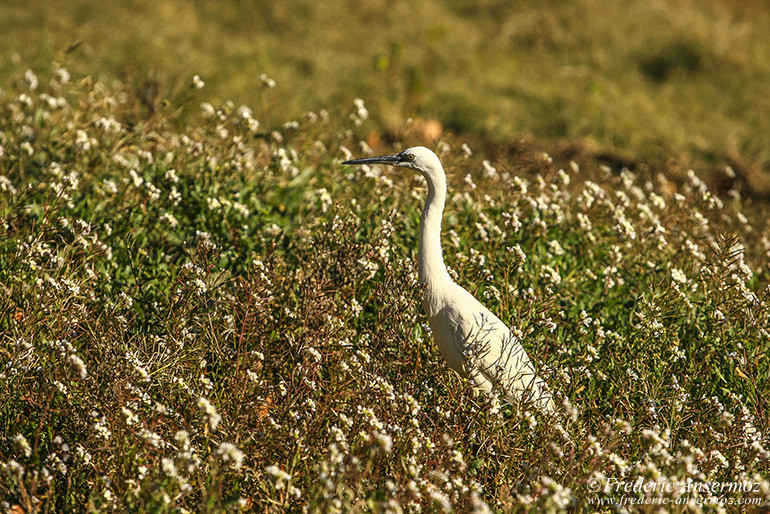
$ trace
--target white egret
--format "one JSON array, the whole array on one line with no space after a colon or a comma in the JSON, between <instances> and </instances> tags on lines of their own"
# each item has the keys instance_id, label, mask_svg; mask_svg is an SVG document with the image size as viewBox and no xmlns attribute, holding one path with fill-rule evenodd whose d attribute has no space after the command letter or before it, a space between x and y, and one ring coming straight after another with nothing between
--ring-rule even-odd
<instances>
[{"instance_id":1,"label":"white egret","mask_svg":"<svg viewBox=\"0 0 770 514\"><path fill-rule=\"evenodd\" d=\"M428 186L428 197L421 217L418 248L418 273L423 292L423 305L436 343L449 366L462 376L473 380L477 387L487 392L500 392L509 403L527 399L544 412L555 412L552 395L544 381L537 375L525 350L506 325L471 294L451 279L443 260L440 237L442 216L447 192L445 172L437 155L425 147L413 147L396 154L351 160L341 163L350 165L381 164L409 168L423 174Z\"/></svg>"}]
</instances>

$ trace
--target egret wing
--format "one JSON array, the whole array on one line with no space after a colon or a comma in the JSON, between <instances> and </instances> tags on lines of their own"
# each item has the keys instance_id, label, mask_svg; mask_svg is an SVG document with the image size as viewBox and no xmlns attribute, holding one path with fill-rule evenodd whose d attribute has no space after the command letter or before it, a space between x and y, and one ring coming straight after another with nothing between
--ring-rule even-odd
<instances>
[{"instance_id":1,"label":"egret wing","mask_svg":"<svg viewBox=\"0 0 770 514\"><path fill-rule=\"evenodd\" d=\"M466 292L467 296L461 307L456 305L446 306L446 318L450 323L453 342L457 350L464 358L463 366L466 375L475 382L477 386L487 391L497 389L505 395L517 399L527 398L533 401L540 407L552 410L551 394L546 385L536 374L533 366L524 348L503 322Z\"/></svg>"}]
</instances>

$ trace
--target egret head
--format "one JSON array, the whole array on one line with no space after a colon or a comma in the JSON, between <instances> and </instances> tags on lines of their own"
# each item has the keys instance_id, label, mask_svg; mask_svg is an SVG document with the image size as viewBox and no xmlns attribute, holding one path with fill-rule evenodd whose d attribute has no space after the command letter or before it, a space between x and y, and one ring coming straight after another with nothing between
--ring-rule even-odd
<instances>
[{"instance_id":1,"label":"egret head","mask_svg":"<svg viewBox=\"0 0 770 514\"><path fill-rule=\"evenodd\" d=\"M421 146L417 146L405 150L396 154L350 160L342 163L348 165L381 164L409 168L419 172L428 179L436 179L443 175L443 169L439 160L435 153L427 148Z\"/></svg>"}]
</instances>

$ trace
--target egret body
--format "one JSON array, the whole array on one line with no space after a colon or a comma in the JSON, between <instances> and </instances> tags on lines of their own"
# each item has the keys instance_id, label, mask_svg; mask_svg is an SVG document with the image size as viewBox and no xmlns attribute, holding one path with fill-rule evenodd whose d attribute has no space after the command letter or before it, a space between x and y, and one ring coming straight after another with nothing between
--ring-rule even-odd
<instances>
[{"instance_id":1,"label":"egret body","mask_svg":"<svg viewBox=\"0 0 770 514\"><path fill-rule=\"evenodd\" d=\"M396 154L351 160L342 164L382 164L413 169L423 175L428 184L428 194L419 229L418 268L419 281L423 289L423 307L437 345L448 365L462 376L473 380L477 387L487 392L498 391L510 402L527 400L543 411L554 412L554 406L551 393L543 380L537 376L527 353L506 325L464 288L454 282L449 275L442 256L441 241L441 221L447 193L446 176L442 165L435 153L424 147L413 147Z\"/></svg>"}]
</instances>

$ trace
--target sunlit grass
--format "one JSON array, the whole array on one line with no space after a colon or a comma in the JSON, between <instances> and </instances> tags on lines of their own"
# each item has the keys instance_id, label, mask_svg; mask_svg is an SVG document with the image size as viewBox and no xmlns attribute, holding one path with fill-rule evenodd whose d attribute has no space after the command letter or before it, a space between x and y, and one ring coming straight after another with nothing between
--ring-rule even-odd
<instances>
[{"instance_id":1,"label":"sunlit grass","mask_svg":"<svg viewBox=\"0 0 770 514\"><path fill-rule=\"evenodd\" d=\"M179 85L179 77L199 73L208 84L210 97L265 108L263 121L276 122L300 117L304 111L349 104L357 95L369 99L377 124L371 129L391 137L410 116L438 120L451 131L501 142L523 135L581 141L594 150L618 149L646 159L666 160L672 157L700 166L718 166L730 156L739 174L752 173L753 164L767 169L770 127L766 114L770 95L770 15L764 3L689 0L601 2L586 0L574 2L488 0L481 2L443 2L427 0L405 4L378 1L360 5L334 1L321 3L304 0L255 4L230 1L212 3L169 0L146 3L110 3L81 0L64 4L40 0L17 7L5 6L2 29L0 76L15 76L29 66L42 74L53 59L78 73L109 79L117 77L136 88L147 103L166 96ZM258 81L265 72L285 87L265 93ZM767 196L770 187L765 180L757 189Z\"/></svg>"},{"instance_id":2,"label":"sunlit grass","mask_svg":"<svg viewBox=\"0 0 770 514\"><path fill-rule=\"evenodd\" d=\"M734 191L720 198L693 171L680 183L641 168L636 172L557 162L542 152L521 147L516 158L497 163L449 138L435 146L451 176L444 234L446 260L461 283L524 335L524 345L564 404L564 419L545 421L527 407L501 409L495 400L478 396L442 363L422 314L413 260L425 185L410 173L339 167L340 160L369 151L361 137L372 129L371 113L360 100L337 115L319 111L269 125L262 109L206 103L207 93L196 80L150 109L129 89L81 80L58 68L44 84L31 72L3 97L0 125L0 353L1 377L0 499L4 508L111 511L256 509L390 510L426 508L445 510L534 508L559 510L587 505L592 479L653 477L678 483L744 480L759 484L750 497L770 501L768 438L768 227L763 209ZM196 105L189 128L176 127L178 104Z\"/></svg>"}]
</instances>

